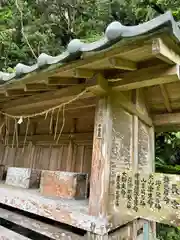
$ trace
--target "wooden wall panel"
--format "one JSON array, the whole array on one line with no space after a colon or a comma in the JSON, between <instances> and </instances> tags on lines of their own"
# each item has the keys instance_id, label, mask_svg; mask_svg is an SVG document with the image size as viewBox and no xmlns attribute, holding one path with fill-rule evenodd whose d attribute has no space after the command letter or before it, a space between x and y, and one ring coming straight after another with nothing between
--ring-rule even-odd
<instances>
[{"instance_id":1,"label":"wooden wall panel","mask_svg":"<svg viewBox=\"0 0 180 240\"><path fill-rule=\"evenodd\" d=\"M60 141L57 143L54 136L56 125L56 120L57 112L53 116L53 126L50 125L52 113L49 113L46 119L42 117L30 119L25 144L24 141L27 129L27 120L24 120L18 127L19 130L18 135L18 143L14 137L14 120L8 121L9 123L7 127L9 134L5 141L6 132L3 129L3 144L0 145L0 163L7 165L5 166L25 167L54 170L69 171L86 172L90 175L91 167L92 149L94 121L94 111L93 107L90 111L82 110L78 112L74 110L70 112L65 111L65 124L62 132L63 136L60 137ZM62 112L59 112L59 122L58 120L56 139L57 138L62 126ZM69 145L72 133L82 134L82 136L75 138L72 137L72 150Z\"/></svg>"},{"instance_id":2,"label":"wooden wall panel","mask_svg":"<svg viewBox=\"0 0 180 240\"><path fill-rule=\"evenodd\" d=\"M4 164L8 167L9 166L21 167L32 168L55 170L67 171L68 166L67 162L67 158L68 146L66 145L61 145L57 147L48 146L50 147L44 146L31 146L31 148L28 146L25 147L23 152L23 148L11 148L10 146L6 146L4 151L1 151L0 160L1 158L0 164ZM92 150L92 146L76 145L77 150L74 153L74 165L71 171L82 172L88 173L90 176L91 164Z\"/></svg>"}]
</instances>

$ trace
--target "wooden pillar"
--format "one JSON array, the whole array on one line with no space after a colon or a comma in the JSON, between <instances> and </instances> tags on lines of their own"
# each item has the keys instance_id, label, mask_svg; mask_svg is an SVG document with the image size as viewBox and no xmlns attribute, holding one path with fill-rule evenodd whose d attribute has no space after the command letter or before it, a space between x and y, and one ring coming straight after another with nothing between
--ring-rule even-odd
<instances>
[{"instance_id":1,"label":"wooden pillar","mask_svg":"<svg viewBox=\"0 0 180 240\"><path fill-rule=\"evenodd\" d=\"M153 128L145 103L141 90L136 90L135 93L129 92L126 93L126 97L120 93L114 93L110 96L101 98L97 105L95 119L94 139L93 146L90 192L89 207L89 214L98 217L106 218L112 229L116 229L133 220L132 216L127 215L127 210L117 203L115 195L116 183L116 177L119 171L128 170L152 172L154 170L153 166L154 162L154 151ZM137 240L137 221L134 221L127 226L126 239ZM98 239L97 237L93 239Z\"/></svg>"},{"instance_id":2,"label":"wooden pillar","mask_svg":"<svg viewBox=\"0 0 180 240\"><path fill-rule=\"evenodd\" d=\"M96 107L94 135L93 146L92 162L91 173L90 191L89 206L89 214L94 216L105 217L107 216L108 191L109 183L110 159L111 130L112 128L111 113L109 103L109 99L106 97L100 99Z\"/></svg>"}]
</instances>

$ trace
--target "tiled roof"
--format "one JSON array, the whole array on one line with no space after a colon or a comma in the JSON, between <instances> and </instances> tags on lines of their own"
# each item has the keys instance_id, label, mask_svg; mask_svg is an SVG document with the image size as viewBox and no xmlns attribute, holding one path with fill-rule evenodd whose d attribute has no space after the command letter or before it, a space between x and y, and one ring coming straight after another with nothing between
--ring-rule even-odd
<instances>
[{"instance_id":1,"label":"tiled roof","mask_svg":"<svg viewBox=\"0 0 180 240\"><path fill-rule=\"evenodd\" d=\"M9 81L13 81L20 78L25 75L38 70L43 69L51 65L55 64L62 65L66 63L77 59L81 57L84 52L89 52L93 51L93 52L105 49L122 40L126 38L132 38L156 32L160 29L168 29L179 43L180 39L180 29L179 25L173 18L172 14L168 10L168 12L142 24L135 26L125 26L120 23L116 21L109 24L106 30L103 38L97 41L90 43L83 43L81 40L77 39L72 40L68 45L66 51L57 56L52 56L42 53L37 59L37 63L31 66L29 66L19 63L15 67L15 71L12 73L0 72L0 83L3 84Z\"/></svg>"}]
</instances>

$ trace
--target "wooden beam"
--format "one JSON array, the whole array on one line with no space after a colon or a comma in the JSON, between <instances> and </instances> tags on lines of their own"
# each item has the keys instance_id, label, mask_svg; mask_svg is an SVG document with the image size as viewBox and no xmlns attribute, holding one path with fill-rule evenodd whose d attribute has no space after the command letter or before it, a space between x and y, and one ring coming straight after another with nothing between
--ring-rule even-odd
<instances>
[{"instance_id":1,"label":"wooden beam","mask_svg":"<svg viewBox=\"0 0 180 240\"><path fill-rule=\"evenodd\" d=\"M162 84L160 86L161 91L164 101L165 106L168 112L172 112L172 110L170 102L166 88L166 86Z\"/></svg>"},{"instance_id":2,"label":"wooden beam","mask_svg":"<svg viewBox=\"0 0 180 240\"><path fill-rule=\"evenodd\" d=\"M75 69L70 69L66 71L56 73L55 75L52 75L52 77L56 77L69 78L90 78L94 76L95 72L91 70L83 68L73 68Z\"/></svg>"},{"instance_id":3,"label":"wooden beam","mask_svg":"<svg viewBox=\"0 0 180 240\"><path fill-rule=\"evenodd\" d=\"M77 78L65 78L55 77L51 77L47 80L47 84L50 85L63 85L67 86L68 85L76 85L80 83L80 80Z\"/></svg>"},{"instance_id":4,"label":"wooden beam","mask_svg":"<svg viewBox=\"0 0 180 240\"><path fill-rule=\"evenodd\" d=\"M58 88L55 86L49 86L44 83L37 83L35 84L26 84L24 88L24 91L27 92L31 92L44 91L51 90L55 90Z\"/></svg>"},{"instance_id":5,"label":"wooden beam","mask_svg":"<svg viewBox=\"0 0 180 240\"><path fill-rule=\"evenodd\" d=\"M180 113L169 113L165 114L157 114L152 116L154 117L152 117L154 125L157 126L173 125L180 125Z\"/></svg>"},{"instance_id":6,"label":"wooden beam","mask_svg":"<svg viewBox=\"0 0 180 240\"><path fill-rule=\"evenodd\" d=\"M61 144L68 144L70 139L70 135L72 137L74 142L77 144L82 143L84 142L86 146L86 143L92 144L93 138L93 133L90 132L86 133L62 133L58 144L56 142L56 140L54 140L54 135L48 135L50 134L44 135L27 135L26 142L27 145L30 142L42 143L47 144L57 145ZM23 144L24 140L24 136L20 135L19 137L18 135L18 141L20 145ZM10 135L6 144L11 145L13 140L13 136L11 135ZM59 134L59 132L56 133Z\"/></svg>"},{"instance_id":7,"label":"wooden beam","mask_svg":"<svg viewBox=\"0 0 180 240\"><path fill-rule=\"evenodd\" d=\"M126 58L117 57L113 57L111 58L107 58L97 61L94 62L94 61L83 66L82 65L81 69L87 68L86 69L96 70L113 69L133 70L135 70L137 69L137 64L134 62L130 60L124 59Z\"/></svg>"},{"instance_id":8,"label":"wooden beam","mask_svg":"<svg viewBox=\"0 0 180 240\"><path fill-rule=\"evenodd\" d=\"M10 113L17 111L27 111L31 109L33 112L37 108L38 108L42 107L44 110L50 106L50 107L55 106L64 102L71 100L79 94L84 90L85 90L85 86L83 85L78 85L76 86L75 86L64 88L51 92L40 93L33 95L35 96L24 97L22 100L21 98L16 100L9 101L6 104L2 105L2 111L9 112ZM86 98L93 97L92 93L87 92L82 97L81 95L81 99Z\"/></svg>"},{"instance_id":9,"label":"wooden beam","mask_svg":"<svg viewBox=\"0 0 180 240\"><path fill-rule=\"evenodd\" d=\"M111 83L112 88L113 90L124 91L145 87L167 83L174 82L179 80L179 66L177 65L173 66L163 65L159 65L151 67L142 69L132 72L121 75L122 80L114 82Z\"/></svg>"},{"instance_id":10,"label":"wooden beam","mask_svg":"<svg viewBox=\"0 0 180 240\"><path fill-rule=\"evenodd\" d=\"M119 92L117 92L111 91L112 99L115 98L117 98L117 94L119 97L118 96L119 101L119 105L130 113L139 117L140 120L149 126L153 126L151 118L147 116L148 115L142 113L142 112L137 110L136 105L127 100L127 99L124 95L123 93Z\"/></svg>"},{"instance_id":11,"label":"wooden beam","mask_svg":"<svg viewBox=\"0 0 180 240\"><path fill-rule=\"evenodd\" d=\"M34 94L34 91L31 91L25 92L24 89L9 89L5 91L5 96L8 97L13 97L26 96Z\"/></svg>"},{"instance_id":12,"label":"wooden beam","mask_svg":"<svg viewBox=\"0 0 180 240\"><path fill-rule=\"evenodd\" d=\"M114 67L112 68L127 70L136 70L137 68L137 64L134 62L123 58L117 57L113 57L115 58L110 58L109 60L110 64Z\"/></svg>"},{"instance_id":13,"label":"wooden beam","mask_svg":"<svg viewBox=\"0 0 180 240\"><path fill-rule=\"evenodd\" d=\"M101 74L96 74L96 75L91 78L92 79L87 79L87 85L88 87L86 88L94 94L100 96L106 95L109 91L108 82L108 80L104 78Z\"/></svg>"},{"instance_id":14,"label":"wooden beam","mask_svg":"<svg viewBox=\"0 0 180 240\"><path fill-rule=\"evenodd\" d=\"M94 131L93 148L92 157L91 176L90 191L89 204L89 214L98 217L100 216L105 219L108 214L108 198L109 194L108 193L109 185L110 165L109 161L111 141L112 123L112 119L110 105L107 97L103 97L105 98L101 98L97 104L95 116L95 124Z\"/></svg>"},{"instance_id":15,"label":"wooden beam","mask_svg":"<svg viewBox=\"0 0 180 240\"><path fill-rule=\"evenodd\" d=\"M153 40L152 49L152 53L158 58L170 64L179 64L180 66L180 55L174 51L174 49L170 46L167 45L163 39L159 38Z\"/></svg>"}]
</instances>

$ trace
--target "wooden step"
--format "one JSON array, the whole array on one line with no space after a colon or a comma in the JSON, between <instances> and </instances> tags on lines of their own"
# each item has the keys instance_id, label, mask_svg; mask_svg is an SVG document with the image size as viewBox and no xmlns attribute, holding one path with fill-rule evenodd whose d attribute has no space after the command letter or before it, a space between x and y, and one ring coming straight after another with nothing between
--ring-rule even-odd
<instances>
[{"instance_id":1,"label":"wooden step","mask_svg":"<svg viewBox=\"0 0 180 240\"><path fill-rule=\"evenodd\" d=\"M4 227L0 226L0 240L30 240L30 239L19 234L8 229Z\"/></svg>"},{"instance_id":2,"label":"wooden step","mask_svg":"<svg viewBox=\"0 0 180 240\"><path fill-rule=\"evenodd\" d=\"M26 228L42 235L48 237L52 239L61 240L66 240L77 239L75 240L85 239L84 236L79 236L79 235L74 233L60 228L56 226L56 227L52 225L44 223L40 221L24 216L21 214L10 211L0 208L0 218L4 219L10 222L18 225L22 227ZM1 235L1 230L0 232L0 237Z\"/></svg>"}]
</instances>

